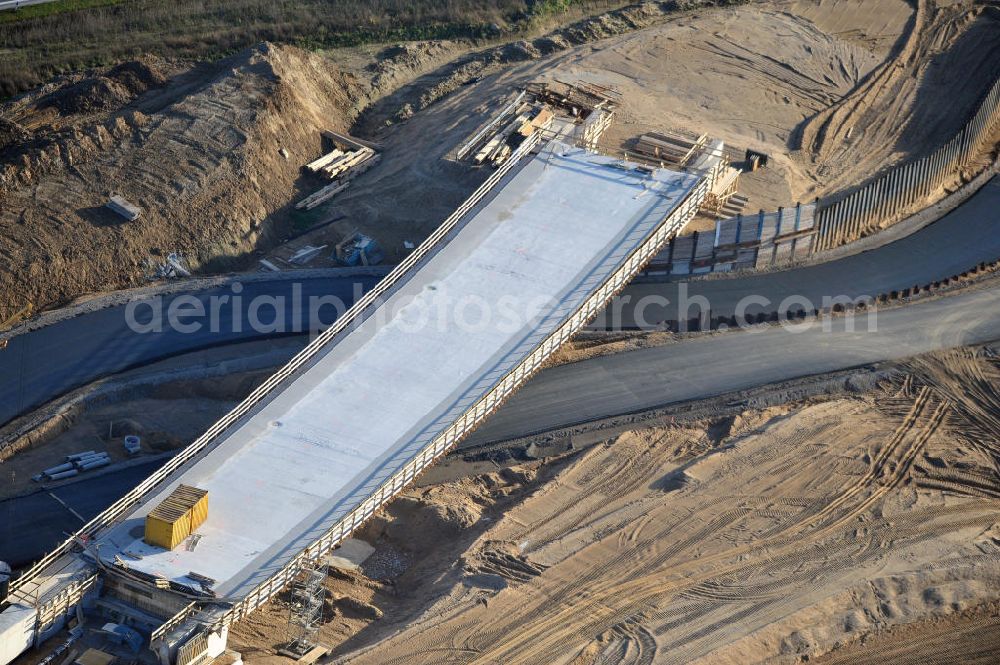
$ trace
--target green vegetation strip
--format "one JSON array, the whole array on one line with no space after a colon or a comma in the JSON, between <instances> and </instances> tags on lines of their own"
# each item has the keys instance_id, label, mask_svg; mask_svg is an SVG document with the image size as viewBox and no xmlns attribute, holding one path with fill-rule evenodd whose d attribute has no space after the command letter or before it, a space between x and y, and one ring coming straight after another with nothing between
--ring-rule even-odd
<instances>
[{"instance_id":1,"label":"green vegetation strip","mask_svg":"<svg viewBox=\"0 0 1000 665\"><path fill-rule=\"evenodd\" d=\"M28 20L43 18L59 14L118 4L125 0L59 0L52 2L27 6L12 10L0 11L0 24L11 23Z\"/></svg>"}]
</instances>

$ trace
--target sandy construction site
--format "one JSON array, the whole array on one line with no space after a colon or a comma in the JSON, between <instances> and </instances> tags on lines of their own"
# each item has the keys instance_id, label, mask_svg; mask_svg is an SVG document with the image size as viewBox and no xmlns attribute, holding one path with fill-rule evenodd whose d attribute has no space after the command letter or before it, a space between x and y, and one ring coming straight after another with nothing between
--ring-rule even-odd
<instances>
[{"instance_id":1,"label":"sandy construction site","mask_svg":"<svg viewBox=\"0 0 1000 665\"><path fill-rule=\"evenodd\" d=\"M1000 543L997 520L996 435L1000 370L991 349L926 356L886 371L872 388L858 382L845 392L704 419L679 414L673 425L628 431L579 450L542 460L522 462L525 448L509 448L507 461L455 458L441 466L359 534L379 552L355 571L332 575L323 640L336 646L337 662L413 662L682 663L813 662L855 662L893 652L896 662L926 662L927 653L961 656L961 662L986 662L996 649L995 610ZM237 627L231 643L250 661L269 661L288 618L280 600ZM967 644L942 640L944 628L971 632ZM782 391L776 387L770 399L780 403Z\"/></svg>"},{"instance_id":2,"label":"sandy construction site","mask_svg":"<svg viewBox=\"0 0 1000 665\"><path fill-rule=\"evenodd\" d=\"M372 51L316 54L268 43L210 65L145 59L86 75L72 75L0 106L0 285L0 306L57 307L85 293L140 285L167 253L183 253L189 267L204 273L249 268L287 237L297 236L287 253L302 245L333 244L356 229L377 238L392 263L430 232L486 175L443 158L492 113L511 90L530 81L581 80L612 86L622 92L623 104L601 146L610 152L627 151L631 140L645 131L672 128L710 133L738 149L753 148L772 155L771 168L744 176L742 189L751 212L804 201L866 180L898 160L934 149L965 122L989 84L999 48L996 12L970 2L863 2L852 0L800 1L681 12L650 3L595 17L526 41L479 50L462 43L418 43ZM321 154L324 129L352 132L380 143L383 162L359 178L329 206L310 216L296 215L292 204L318 186L299 169ZM102 206L110 194L122 194L144 212L140 219L128 224ZM301 232L328 219L333 222L299 238Z\"/></svg>"},{"instance_id":3,"label":"sandy construction site","mask_svg":"<svg viewBox=\"0 0 1000 665\"><path fill-rule=\"evenodd\" d=\"M558 25L545 23L515 42L422 41L313 51L266 42L210 63L149 56L63 77L0 104L0 321L30 303L37 312L161 281L171 260L197 276L307 268L297 257L326 249L315 268L339 265L331 249L359 234L378 241L388 266L399 263L493 173L488 164L458 157L462 146L528 84L603 90L615 101L614 121L594 148L608 156L640 159L641 136L667 131L722 140L732 154L766 154L767 167L742 174L739 189L747 214L853 193L899 164L929 155L963 130L1000 74L1000 11L995 3L966 0L777 0L742 3L686 1L631 5ZM320 663L849 663L996 662L1000 643L1000 355L987 343L859 368L845 359L843 371L667 407L628 426L603 422L455 451L434 464L351 536L366 555L350 566L338 561L324 580L318 641L329 650ZM0 457L0 509L35 492L33 472L84 446L114 444L131 432L145 437L142 454L170 458L238 404L305 343L289 337L265 348L273 354L250 369L224 347L146 368L75 390L77 404L24 440L23 450ZM229 628L228 647L250 665L287 663L296 598L285 590ZM705 333L674 334L665 323L657 333L589 334L548 359L544 368L686 341ZM295 205L329 184L309 163L344 148L344 137L377 156L316 209ZM950 195L995 163L998 135L980 153L917 201L921 208ZM957 294L998 288L984 263L952 287ZM105 206L119 195L142 213L128 220ZM685 230L713 231L722 212L698 216ZM272 342L246 342L244 361ZM14 662L38 664L51 647ZM908 307L907 296L892 290L893 307Z\"/></svg>"}]
</instances>

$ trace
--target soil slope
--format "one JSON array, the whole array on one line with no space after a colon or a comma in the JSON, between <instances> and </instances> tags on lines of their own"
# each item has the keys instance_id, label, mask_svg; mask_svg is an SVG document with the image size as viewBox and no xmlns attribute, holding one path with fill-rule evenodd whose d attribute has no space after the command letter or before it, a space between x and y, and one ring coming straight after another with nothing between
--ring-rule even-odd
<instances>
[{"instance_id":1,"label":"soil slope","mask_svg":"<svg viewBox=\"0 0 1000 665\"><path fill-rule=\"evenodd\" d=\"M2 111L8 128L31 133L31 140L10 145L0 155L0 305L17 306L30 299L39 307L51 306L86 292L136 285L146 271L145 262L173 251L184 252L194 267L221 268L231 259L273 241L283 217L269 217L287 207L296 190L300 166L320 151L320 128L345 129L351 113L353 82L325 59L293 48L264 44L226 60L186 71L164 62L134 63L132 78L115 71L67 80L10 104ZM140 219L129 223L103 207L111 193L119 193L144 210Z\"/></svg>"}]
</instances>

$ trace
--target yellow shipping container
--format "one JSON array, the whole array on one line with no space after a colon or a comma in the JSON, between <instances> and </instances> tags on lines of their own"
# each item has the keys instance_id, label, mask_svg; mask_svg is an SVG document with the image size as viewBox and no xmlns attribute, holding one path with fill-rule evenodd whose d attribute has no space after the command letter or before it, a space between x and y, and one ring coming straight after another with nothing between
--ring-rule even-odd
<instances>
[{"instance_id":1,"label":"yellow shipping container","mask_svg":"<svg viewBox=\"0 0 1000 665\"><path fill-rule=\"evenodd\" d=\"M171 550L207 520L208 514L208 491L185 485L179 485L174 491L147 515L145 527L145 543Z\"/></svg>"}]
</instances>

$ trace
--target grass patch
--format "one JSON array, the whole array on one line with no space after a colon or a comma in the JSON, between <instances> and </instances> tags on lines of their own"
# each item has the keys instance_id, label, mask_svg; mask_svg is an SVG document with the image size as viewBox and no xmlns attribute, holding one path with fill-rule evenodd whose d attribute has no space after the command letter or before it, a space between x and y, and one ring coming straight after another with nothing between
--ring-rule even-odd
<instances>
[{"instance_id":1,"label":"grass patch","mask_svg":"<svg viewBox=\"0 0 1000 665\"><path fill-rule=\"evenodd\" d=\"M14 10L0 11L0 24L12 23L51 16L58 14L117 4L124 0L58 0L58 1L35 5L31 5Z\"/></svg>"},{"instance_id":2,"label":"grass patch","mask_svg":"<svg viewBox=\"0 0 1000 665\"><path fill-rule=\"evenodd\" d=\"M56 75L115 63L147 53L168 57L200 59L216 58L262 41L297 44L309 48L325 48L418 39L495 38L517 35L541 20L577 7L605 8L625 4L611 0L130 0L63 0L0 14L0 52L11 53L0 59L0 98L29 89Z\"/></svg>"}]
</instances>

